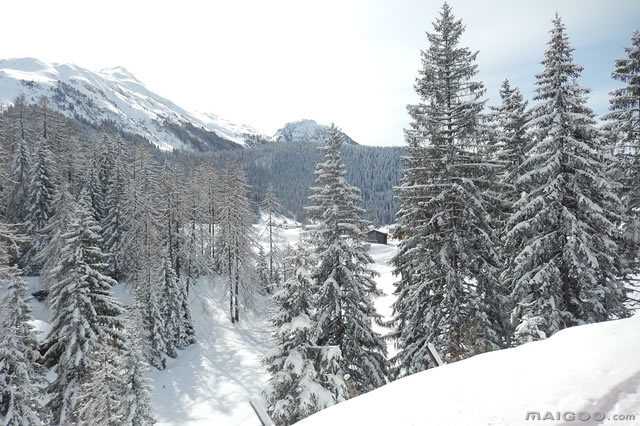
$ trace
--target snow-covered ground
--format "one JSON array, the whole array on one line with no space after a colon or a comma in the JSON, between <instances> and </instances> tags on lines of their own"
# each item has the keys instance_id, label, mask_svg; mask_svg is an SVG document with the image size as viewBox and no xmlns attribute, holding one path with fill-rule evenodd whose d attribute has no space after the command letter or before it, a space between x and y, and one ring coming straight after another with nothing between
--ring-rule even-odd
<instances>
[{"instance_id":1,"label":"snow-covered ground","mask_svg":"<svg viewBox=\"0 0 640 426\"><path fill-rule=\"evenodd\" d=\"M159 425L202 425L258 426L259 423L248 402L250 398L258 398L267 378L261 359L270 348L268 327L264 305L259 300L254 309L242 312L243 316L239 324L233 324L229 321L223 281L201 280L191 295L191 307L198 342L180 353L177 359L169 359L167 369L163 371L153 370L153 407Z\"/></svg>"},{"instance_id":2,"label":"snow-covered ground","mask_svg":"<svg viewBox=\"0 0 640 426\"><path fill-rule=\"evenodd\" d=\"M523 345L519 347L480 355L404 378L369 393L323 411L300 422L300 426L347 425L389 426L394 425L412 426L433 425L502 425L507 426L541 424L567 425L572 424L595 425L603 412L605 419L604 424L619 425L640 425L640 315L628 319L588 325L566 329L545 340ZM577 418L590 418L586 421L570 421L574 413ZM541 420L550 415L556 419L535 421L539 412ZM620 416L635 415L622 421Z\"/></svg>"}]
</instances>

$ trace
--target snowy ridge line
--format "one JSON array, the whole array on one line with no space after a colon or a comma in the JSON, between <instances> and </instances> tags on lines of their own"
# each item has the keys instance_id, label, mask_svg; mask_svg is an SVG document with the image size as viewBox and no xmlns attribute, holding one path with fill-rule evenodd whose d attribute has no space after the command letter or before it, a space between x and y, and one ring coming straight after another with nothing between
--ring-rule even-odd
<instances>
[{"instance_id":1,"label":"snowy ridge line","mask_svg":"<svg viewBox=\"0 0 640 426\"><path fill-rule=\"evenodd\" d=\"M96 125L108 120L119 125L123 130L143 136L162 149L186 148L184 142L162 125L167 121L179 125L187 124L212 132L226 140L243 145L245 136L259 133L248 125L236 124L210 113L193 113L150 90L131 73L122 67L107 68L96 72L71 64L48 63L34 58L15 58L0 60L0 104L11 104L17 96L24 95L29 104L37 102L43 97L48 98L50 106L68 116L81 118Z\"/></svg>"}]
</instances>

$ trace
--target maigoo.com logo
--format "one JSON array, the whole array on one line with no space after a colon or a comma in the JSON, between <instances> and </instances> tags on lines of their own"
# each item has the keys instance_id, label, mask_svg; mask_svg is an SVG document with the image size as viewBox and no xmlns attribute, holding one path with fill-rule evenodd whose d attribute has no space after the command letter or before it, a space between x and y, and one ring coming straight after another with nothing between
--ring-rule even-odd
<instances>
[{"instance_id":1,"label":"maigoo.com logo","mask_svg":"<svg viewBox=\"0 0 640 426\"><path fill-rule=\"evenodd\" d=\"M636 421L636 414L609 414L601 412L569 411L556 412L546 411L530 411L526 413L525 421L553 421L576 422L576 423L585 422L619 421Z\"/></svg>"}]
</instances>

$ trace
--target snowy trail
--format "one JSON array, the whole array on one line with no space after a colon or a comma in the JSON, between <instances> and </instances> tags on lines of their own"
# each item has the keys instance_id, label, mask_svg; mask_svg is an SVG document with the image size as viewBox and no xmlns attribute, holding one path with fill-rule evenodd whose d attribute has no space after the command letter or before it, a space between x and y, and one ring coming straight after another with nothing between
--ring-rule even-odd
<instances>
[{"instance_id":1,"label":"snowy trail","mask_svg":"<svg viewBox=\"0 0 640 426\"><path fill-rule=\"evenodd\" d=\"M176 360L169 360L166 371L153 371L154 386L153 399L154 410L160 426L181 425L206 425L255 426L260 424L248 403L249 399L259 397L267 378L261 359L270 348L269 335L265 312L258 307L255 312L245 311L245 316L239 324L230 324L226 310L224 284L220 281L201 280L192 293L192 314L196 331L197 343L181 352Z\"/></svg>"},{"instance_id":2,"label":"snowy trail","mask_svg":"<svg viewBox=\"0 0 640 426\"><path fill-rule=\"evenodd\" d=\"M386 320L390 318L392 313L392 304L395 299L393 292L395 288L393 284L396 279L393 275L393 267L390 263L398 248L392 244L387 245L375 244L371 244L369 252L375 263L372 267L379 275L376 279L377 287L385 293L375 300L376 309Z\"/></svg>"}]
</instances>

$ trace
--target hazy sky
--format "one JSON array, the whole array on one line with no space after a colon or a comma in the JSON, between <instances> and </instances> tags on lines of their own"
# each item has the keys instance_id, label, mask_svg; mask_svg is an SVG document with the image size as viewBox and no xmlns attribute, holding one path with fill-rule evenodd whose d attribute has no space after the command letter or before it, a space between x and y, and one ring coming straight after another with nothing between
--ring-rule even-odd
<instances>
[{"instance_id":1,"label":"hazy sky","mask_svg":"<svg viewBox=\"0 0 640 426\"><path fill-rule=\"evenodd\" d=\"M93 69L123 65L151 89L188 109L212 112L230 120L248 124L269 135L286 122L309 117L323 123L334 122L360 143L382 145L403 144L403 128L408 122L405 105L415 100L412 84L419 66L419 49L426 47L426 32L442 3L430 0L298 0L286 1L272 0L144 1L140 0L64 1L4 0L0 58L32 56L52 62L70 62ZM592 105L597 112L605 112L608 90L616 84L609 77L614 59L621 56L633 30L640 29L640 0L495 0L491 1L451 0L454 12L467 26L464 43L479 52L480 78L486 83L489 97L493 99L500 81L508 76L530 96L554 12L558 11L565 20L578 62L585 66L584 83L593 90Z\"/></svg>"}]
</instances>

